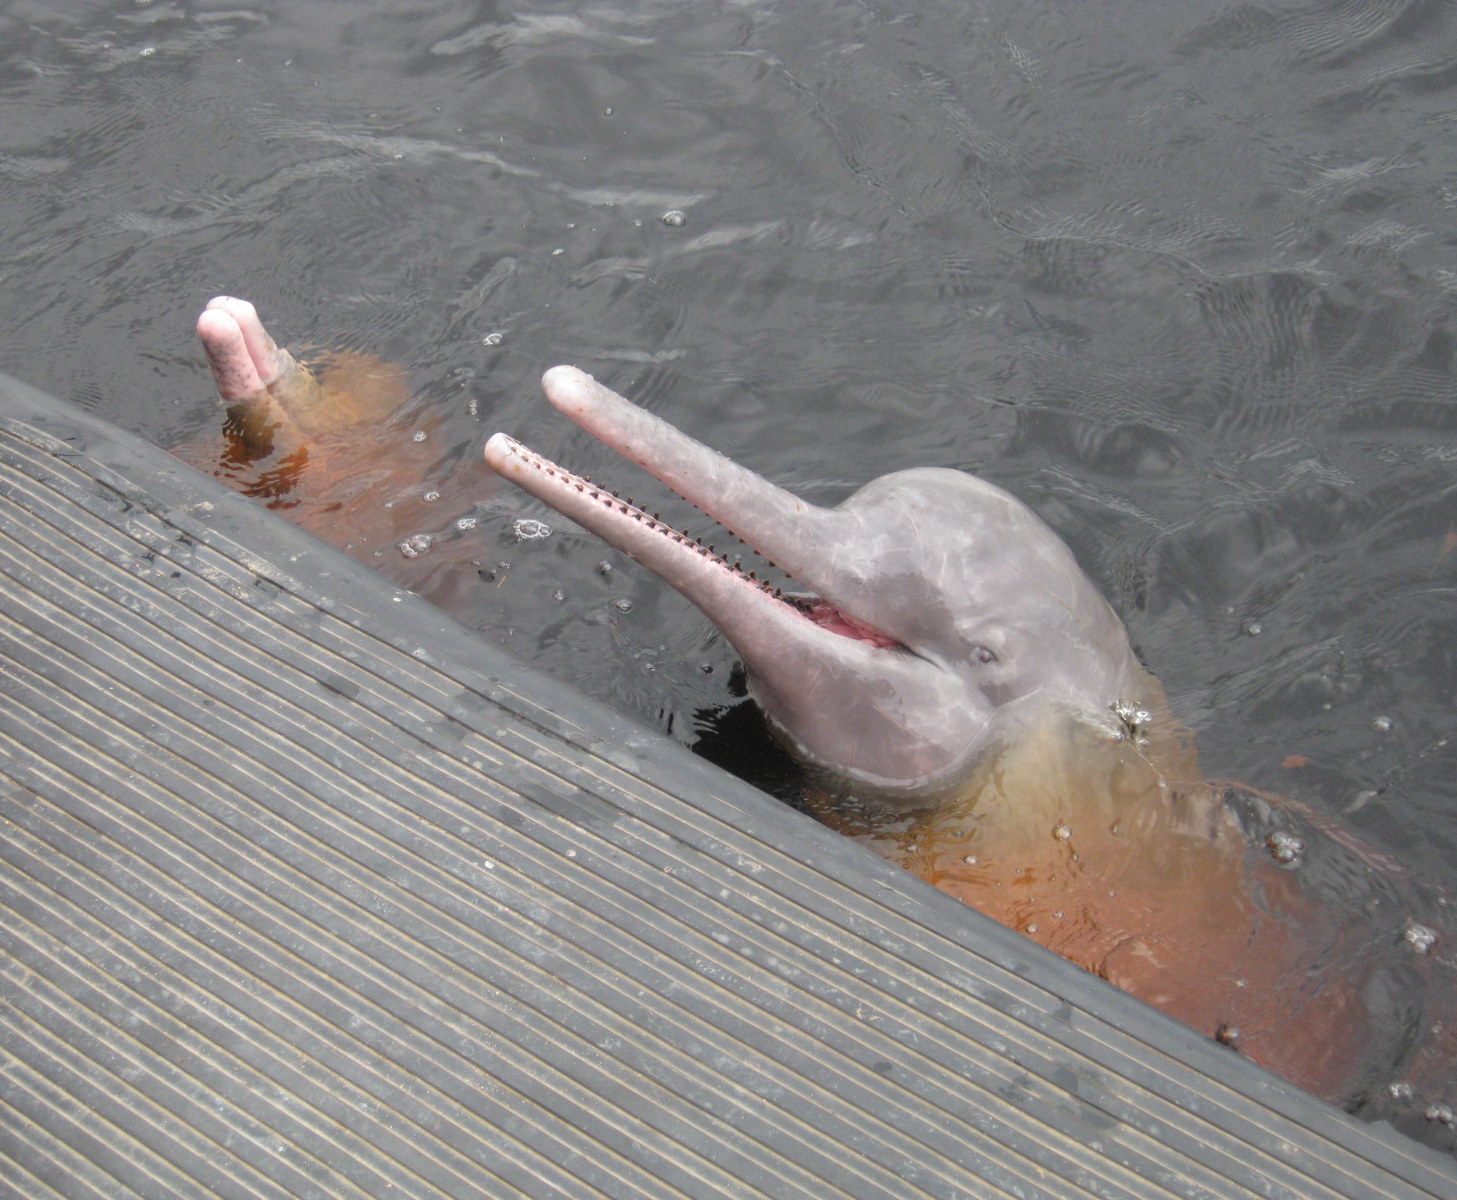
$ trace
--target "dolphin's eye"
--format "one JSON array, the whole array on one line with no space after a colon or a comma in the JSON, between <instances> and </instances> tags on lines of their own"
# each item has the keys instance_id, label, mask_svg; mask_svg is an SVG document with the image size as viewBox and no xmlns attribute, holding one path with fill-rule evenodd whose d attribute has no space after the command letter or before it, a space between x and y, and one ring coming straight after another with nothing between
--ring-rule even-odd
<instances>
[{"instance_id":1,"label":"dolphin's eye","mask_svg":"<svg viewBox=\"0 0 1457 1200\"><path fill-rule=\"evenodd\" d=\"M995 652L985 645L979 645L974 648L972 653L974 658L979 662L983 664L989 664L998 661L998 657Z\"/></svg>"}]
</instances>

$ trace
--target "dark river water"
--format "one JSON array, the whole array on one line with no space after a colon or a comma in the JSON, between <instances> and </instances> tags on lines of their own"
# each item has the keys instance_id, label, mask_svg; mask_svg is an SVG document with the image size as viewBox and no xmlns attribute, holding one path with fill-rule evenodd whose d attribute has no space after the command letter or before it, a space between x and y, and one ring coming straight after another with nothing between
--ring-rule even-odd
<instances>
[{"instance_id":1,"label":"dark river water","mask_svg":"<svg viewBox=\"0 0 1457 1200\"><path fill-rule=\"evenodd\" d=\"M832 503L877 474L918 464L968 468L1021 495L1064 536L1123 618L1214 773L1302 802L1405 864L1437 925L1457 863L1457 303L1457 6L1426 0L1147 4L1146 0L797 0L790 2L363 3L358 0L46 3L0 3L0 367L168 446L217 428L218 412L191 328L200 305L220 291L253 298L281 340L370 350L409 368L415 398L403 421L437 424L441 480L498 428L595 477L613 477L615 457L548 410L535 381L549 364L575 362L707 442L811 499ZM733 653L695 610L644 572L509 488L443 499L474 510L488 576L465 590L456 615L538 666L772 786L778 766L738 704ZM552 536L518 541L513 521L546 518Z\"/></svg>"}]
</instances>

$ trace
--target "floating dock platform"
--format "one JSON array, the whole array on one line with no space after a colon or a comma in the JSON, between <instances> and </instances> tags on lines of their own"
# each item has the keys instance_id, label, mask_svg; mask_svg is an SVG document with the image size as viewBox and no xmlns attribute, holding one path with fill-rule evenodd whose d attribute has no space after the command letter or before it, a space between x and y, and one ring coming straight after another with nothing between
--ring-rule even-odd
<instances>
[{"instance_id":1,"label":"floating dock platform","mask_svg":"<svg viewBox=\"0 0 1457 1200\"><path fill-rule=\"evenodd\" d=\"M568 1198L991 1198L1457 1197L1455 1163L1390 1131L1349 1118L942 895L654 733L556 683L283 521L102 421L12 380L0 379L0 1196L32 1200Z\"/></svg>"}]
</instances>

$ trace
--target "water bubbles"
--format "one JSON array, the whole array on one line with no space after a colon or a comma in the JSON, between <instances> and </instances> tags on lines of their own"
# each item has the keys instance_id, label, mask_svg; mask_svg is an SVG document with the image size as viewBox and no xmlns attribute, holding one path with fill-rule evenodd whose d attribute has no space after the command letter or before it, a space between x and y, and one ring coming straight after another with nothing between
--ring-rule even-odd
<instances>
[{"instance_id":1,"label":"water bubbles","mask_svg":"<svg viewBox=\"0 0 1457 1200\"><path fill-rule=\"evenodd\" d=\"M1117 734L1117 740L1132 740L1139 744L1146 743L1148 731L1153 721L1152 713L1128 700L1120 699L1113 704L1112 709L1121 726Z\"/></svg>"},{"instance_id":2,"label":"water bubbles","mask_svg":"<svg viewBox=\"0 0 1457 1200\"><path fill-rule=\"evenodd\" d=\"M552 534L552 527L539 520L528 518L519 518L512 522L512 531L517 541L527 541L544 539Z\"/></svg>"},{"instance_id":3,"label":"water bubbles","mask_svg":"<svg viewBox=\"0 0 1457 1200\"><path fill-rule=\"evenodd\" d=\"M566 601L566 595L564 591L560 589L555 589L550 596L554 601L560 603Z\"/></svg>"},{"instance_id":4,"label":"water bubbles","mask_svg":"<svg viewBox=\"0 0 1457 1200\"><path fill-rule=\"evenodd\" d=\"M417 443L422 443L428 439L428 434L422 430L411 433L410 441Z\"/></svg>"},{"instance_id":5,"label":"water bubbles","mask_svg":"<svg viewBox=\"0 0 1457 1200\"><path fill-rule=\"evenodd\" d=\"M426 502L432 503L438 501L440 497L439 491L434 490L423 492L422 499Z\"/></svg>"},{"instance_id":6,"label":"water bubbles","mask_svg":"<svg viewBox=\"0 0 1457 1200\"><path fill-rule=\"evenodd\" d=\"M1424 1115L1427 1120L1451 1127L1457 1124L1457 1115L1449 1104L1430 1104L1424 1111Z\"/></svg>"},{"instance_id":7,"label":"water bubbles","mask_svg":"<svg viewBox=\"0 0 1457 1200\"><path fill-rule=\"evenodd\" d=\"M599 560L595 568L600 577L610 577L614 570L613 564L606 560Z\"/></svg>"},{"instance_id":8,"label":"water bubbles","mask_svg":"<svg viewBox=\"0 0 1457 1200\"><path fill-rule=\"evenodd\" d=\"M627 613L632 611L633 605L632 600L625 598L619 598L612 601L612 606L618 611L622 613Z\"/></svg>"},{"instance_id":9,"label":"water bubbles","mask_svg":"<svg viewBox=\"0 0 1457 1200\"><path fill-rule=\"evenodd\" d=\"M1389 733L1394 729L1395 723L1391 717L1384 715L1378 715L1371 722L1373 728L1376 732L1384 734Z\"/></svg>"},{"instance_id":10,"label":"water bubbles","mask_svg":"<svg viewBox=\"0 0 1457 1200\"><path fill-rule=\"evenodd\" d=\"M963 864L969 866L974 866L978 865L979 860L977 855L973 854L967 854L962 857Z\"/></svg>"},{"instance_id":11,"label":"water bubbles","mask_svg":"<svg viewBox=\"0 0 1457 1200\"><path fill-rule=\"evenodd\" d=\"M1254 637L1261 635L1263 632L1263 627L1261 623L1257 621L1249 621L1244 627L1243 631L1247 636Z\"/></svg>"},{"instance_id":12,"label":"water bubbles","mask_svg":"<svg viewBox=\"0 0 1457 1200\"><path fill-rule=\"evenodd\" d=\"M477 527L478 519L473 516L464 516L456 519L453 523L454 529L459 532L468 532L473 530Z\"/></svg>"},{"instance_id":13,"label":"water bubbles","mask_svg":"<svg viewBox=\"0 0 1457 1200\"><path fill-rule=\"evenodd\" d=\"M1276 831L1269 835L1266 842L1272 857L1278 863L1288 866L1298 866L1304 852L1303 839L1284 831Z\"/></svg>"},{"instance_id":14,"label":"water bubbles","mask_svg":"<svg viewBox=\"0 0 1457 1200\"><path fill-rule=\"evenodd\" d=\"M481 344L485 346L496 346L502 343L504 335L501 331L493 331L482 336L481 340Z\"/></svg>"},{"instance_id":15,"label":"water bubbles","mask_svg":"<svg viewBox=\"0 0 1457 1200\"><path fill-rule=\"evenodd\" d=\"M1436 930L1428 926L1415 922L1409 922L1403 933L1403 939L1415 952L1424 955L1429 954L1436 945L1439 939L1439 935Z\"/></svg>"},{"instance_id":16,"label":"water bubbles","mask_svg":"<svg viewBox=\"0 0 1457 1200\"><path fill-rule=\"evenodd\" d=\"M686 215L682 210L670 209L661 214L660 221L665 225L671 227L680 227L684 225L686 221Z\"/></svg>"},{"instance_id":17,"label":"water bubbles","mask_svg":"<svg viewBox=\"0 0 1457 1200\"><path fill-rule=\"evenodd\" d=\"M1414 1090L1411 1084L1405 1081L1397 1081L1388 1085L1387 1092L1391 1099L1400 1102L1411 1102L1414 1098Z\"/></svg>"},{"instance_id":18,"label":"water bubbles","mask_svg":"<svg viewBox=\"0 0 1457 1200\"><path fill-rule=\"evenodd\" d=\"M1241 1031L1237 1026L1222 1022L1215 1031L1215 1040L1226 1046L1236 1047L1241 1037Z\"/></svg>"},{"instance_id":19,"label":"water bubbles","mask_svg":"<svg viewBox=\"0 0 1457 1200\"><path fill-rule=\"evenodd\" d=\"M432 534L419 533L410 536L396 545L399 551L406 559L416 559L429 552L435 543Z\"/></svg>"},{"instance_id":20,"label":"water bubbles","mask_svg":"<svg viewBox=\"0 0 1457 1200\"><path fill-rule=\"evenodd\" d=\"M1060 841L1065 841L1072 837L1072 831L1070 827L1064 823L1060 823L1053 827L1052 834L1053 838Z\"/></svg>"}]
</instances>

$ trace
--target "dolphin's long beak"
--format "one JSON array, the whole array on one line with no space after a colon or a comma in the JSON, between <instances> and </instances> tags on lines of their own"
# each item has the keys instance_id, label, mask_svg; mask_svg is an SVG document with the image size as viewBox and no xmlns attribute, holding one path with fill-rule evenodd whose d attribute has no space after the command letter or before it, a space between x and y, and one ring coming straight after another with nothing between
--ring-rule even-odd
<instances>
[{"instance_id":1,"label":"dolphin's long beak","mask_svg":"<svg viewBox=\"0 0 1457 1200\"><path fill-rule=\"evenodd\" d=\"M886 788L922 785L946 767L946 732L915 727L919 714L953 709L958 692L942 670L857 620L853 612L823 607L801 608L656 518L498 433L485 445L486 462L501 475L651 569L703 610L744 659L757 698L772 721L808 762ZM822 559L844 543L846 514L811 505L707 447L571 367L555 367L542 383L550 402L601 441L619 451L817 593L828 573ZM961 714L970 727L956 741L980 731L973 714Z\"/></svg>"}]
</instances>

